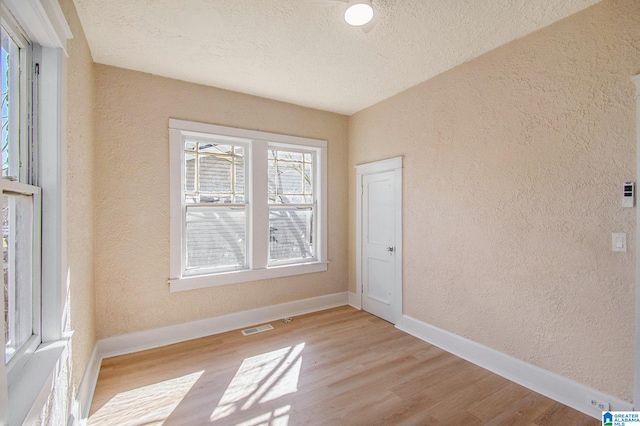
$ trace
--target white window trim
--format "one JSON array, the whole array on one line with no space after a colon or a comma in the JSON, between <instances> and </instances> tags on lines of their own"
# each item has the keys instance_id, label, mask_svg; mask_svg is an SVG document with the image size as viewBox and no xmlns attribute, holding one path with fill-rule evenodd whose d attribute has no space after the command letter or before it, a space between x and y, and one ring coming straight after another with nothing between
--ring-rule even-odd
<instances>
[{"instance_id":1,"label":"white window trim","mask_svg":"<svg viewBox=\"0 0 640 426\"><path fill-rule=\"evenodd\" d=\"M72 37L61 8L56 0L0 0L15 18L32 42L42 47L34 49L34 61L40 66L38 106L34 113L39 126L35 141L39 151L38 158L53 160L39 163L37 184L42 190L42 208L45 213L42 217L42 253L46 254L42 259L42 299L47 301L42 304L41 319L41 344L17 364L9 369L0 362L0 424L36 424L57 376L67 362L70 334L65 334L65 305L67 288L66 245L66 183L64 110L64 73L66 40ZM0 11L3 17L7 10L3 7Z\"/></svg>"},{"instance_id":2,"label":"white window trim","mask_svg":"<svg viewBox=\"0 0 640 426\"><path fill-rule=\"evenodd\" d=\"M171 292L181 291L310 273L323 272L327 269L327 141L300 137L173 119L169 119L170 145L170 276L168 280ZM260 264L256 264L256 259L250 260L250 269L193 276L183 276L183 199L182 195L183 183L183 164L184 146L182 136L185 132L190 132L228 137L239 138L256 143L280 144L284 147L294 145L317 149L318 188L320 193L318 198L317 215L319 244L316 259L311 262L304 263L282 264L267 266L267 243L264 248L249 247L253 254L257 252ZM266 188L259 182L252 181L251 189L253 193L252 201L248 207L248 211L268 211ZM247 229L247 233L253 232L251 240L253 244L267 237L256 234L258 229L268 229L268 215L253 215L252 221L254 226ZM258 174L252 172L258 168L263 167L266 176L267 158L257 158L252 151L247 174L249 179L256 179Z\"/></svg>"},{"instance_id":3,"label":"white window trim","mask_svg":"<svg viewBox=\"0 0 640 426\"><path fill-rule=\"evenodd\" d=\"M66 51L66 41L72 38L72 33L67 23L61 8L56 0L3 0L26 32L31 41L45 47L61 48Z\"/></svg>"}]
</instances>

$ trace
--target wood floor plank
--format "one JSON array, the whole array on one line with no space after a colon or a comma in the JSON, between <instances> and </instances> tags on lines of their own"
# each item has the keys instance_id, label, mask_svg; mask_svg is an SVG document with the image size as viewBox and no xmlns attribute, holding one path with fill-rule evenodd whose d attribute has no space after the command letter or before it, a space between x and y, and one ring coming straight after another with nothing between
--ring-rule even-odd
<instances>
[{"instance_id":1,"label":"wood floor plank","mask_svg":"<svg viewBox=\"0 0 640 426\"><path fill-rule=\"evenodd\" d=\"M533 422L539 426L552 426L560 424L568 426L575 426L598 425L602 423L594 419L586 417L577 417L573 414L574 410L566 406L559 404L555 404Z\"/></svg>"},{"instance_id":2,"label":"wood floor plank","mask_svg":"<svg viewBox=\"0 0 640 426\"><path fill-rule=\"evenodd\" d=\"M389 323L347 306L293 318L293 322L272 321L274 330L244 337L238 330L150 350L103 360L90 414L89 425L247 425L270 424L289 425L310 424L353 425L550 425L599 425L596 420L533 392L398 330Z\"/></svg>"},{"instance_id":3,"label":"wood floor plank","mask_svg":"<svg viewBox=\"0 0 640 426\"><path fill-rule=\"evenodd\" d=\"M530 391L527 395L517 401L513 402L509 409L499 414L492 419L487 421L487 426L518 426L533 425L535 420L552 407L556 405L556 402L540 394ZM596 422L595 425L600 424Z\"/></svg>"},{"instance_id":4,"label":"wood floor plank","mask_svg":"<svg viewBox=\"0 0 640 426\"><path fill-rule=\"evenodd\" d=\"M487 397L469 406L468 411L481 420L486 423L507 411L520 400L531 394L530 390L512 382L508 382L505 386Z\"/></svg>"},{"instance_id":5,"label":"wood floor plank","mask_svg":"<svg viewBox=\"0 0 640 426\"><path fill-rule=\"evenodd\" d=\"M432 359L423 366L424 372L420 375L405 382L397 386L394 386L390 389L397 395L405 399L410 399L416 396L422 397L426 392L429 389L447 381L454 376L474 369L474 366L457 357L454 357L444 352L437 357ZM432 393L438 398L442 398L435 389Z\"/></svg>"},{"instance_id":6,"label":"wood floor plank","mask_svg":"<svg viewBox=\"0 0 640 426\"><path fill-rule=\"evenodd\" d=\"M472 383L468 386L440 400L434 405L429 410L430 415L444 423L453 413L460 411L467 411L469 406L474 405L476 401L484 399L506 385L506 380L494 374L490 374L478 381Z\"/></svg>"}]
</instances>

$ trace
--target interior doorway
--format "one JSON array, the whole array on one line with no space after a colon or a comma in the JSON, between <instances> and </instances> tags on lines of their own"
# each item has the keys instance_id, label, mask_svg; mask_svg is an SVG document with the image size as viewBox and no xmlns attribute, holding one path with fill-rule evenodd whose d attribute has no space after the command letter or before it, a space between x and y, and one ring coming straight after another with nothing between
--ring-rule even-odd
<instances>
[{"instance_id":1,"label":"interior doorway","mask_svg":"<svg viewBox=\"0 0 640 426\"><path fill-rule=\"evenodd\" d=\"M398 324L402 316L402 156L390 159L356 166L357 187L356 266L356 293L362 309L394 324Z\"/></svg>"}]
</instances>

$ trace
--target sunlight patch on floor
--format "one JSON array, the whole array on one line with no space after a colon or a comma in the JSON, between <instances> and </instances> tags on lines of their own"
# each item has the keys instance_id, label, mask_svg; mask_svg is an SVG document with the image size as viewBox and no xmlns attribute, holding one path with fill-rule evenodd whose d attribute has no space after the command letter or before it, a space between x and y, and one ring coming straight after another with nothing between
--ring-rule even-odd
<instances>
[{"instance_id":1,"label":"sunlight patch on floor","mask_svg":"<svg viewBox=\"0 0 640 426\"><path fill-rule=\"evenodd\" d=\"M279 426L288 426L289 414L291 408L290 404L276 409L265 413L248 420L236 424L236 426L256 426L260 425Z\"/></svg>"},{"instance_id":2,"label":"sunlight patch on floor","mask_svg":"<svg viewBox=\"0 0 640 426\"><path fill-rule=\"evenodd\" d=\"M282 396L296 392L302 363L302 353L306 343L301 343L296 345L258 355L245 359L236 373L217 406L210 417L211 422L223 419L237 412L250 409L256 404L272 401ZM288 421L288 413L291 406L285 406L256 417L241 424L246 425L262 424L266 422L273 425L286 425Z\"/></svg>"},{"instance_id":3,"label":"sunlight patch on floor","mask_svg":"<svg viewBox=\"0 0 640 426\"><path fill-rule=\"evenodd\" d=\"M125 426L162 424L169 416L182 400L204 372L200 371L191 374L123 392L116 395L106 404L93 414L89 420L89 425L114 425Z\"/></svg>"}]
</instances>

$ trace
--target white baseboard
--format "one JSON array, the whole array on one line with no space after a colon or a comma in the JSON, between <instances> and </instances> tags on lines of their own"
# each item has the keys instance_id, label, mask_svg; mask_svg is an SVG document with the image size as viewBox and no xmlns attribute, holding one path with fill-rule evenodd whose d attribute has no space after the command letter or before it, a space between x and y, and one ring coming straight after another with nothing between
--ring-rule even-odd
<instances>
[{"instance_id":1,"label":"white baseboard","mask_svg":"<svg viewBox=\"0 0 640 426\"><path fill-rule=\"evenodd\" d=\"M362 298L358 297L357 293L352 292L348 292L348 304L353 307L359 310L361 310L362 309L361 304L361 299Z\"/></svg>"},{"instance_id":2,"label":"white baseboard","mask_svg":"<svg viewBox=\"0 0 640 426\"><path fill-rule=\"evenodd\" d=\"M98 347L96 343L91 354L76 395L71 408L70 416L68 420L68 426L84 426L87 422L94 393L98 378L102 359L98 353Z\"/></svg>"},{"instance_id":3,"label":"white baseboard","mask_svg":"<svg viewBox=\"0 0 640 426\"><path fill-rule=\"evenodd\" d=\"M98 341L98 353L102 358L106 358L159 347L206 336L221 333L287 317L295 316L346 305L348 304L348 292L342 292L264 307L196 321L105 338Z\"/></svg>"},{"instance_id":4,"label":"white baseboard","mask_svg":"<svg viewBox=\"0 0 640 426\"><path fill-rule=\"evenodd\" d=\"M505 354L460 336L441 329L403 314L402 321L395 326L403 331L468 361L543 395L595 418L600 420L602 413L587 405L587 396L611 403L611 410L620 411L632 411L632 404L581 384L572 380Z\"/></svg>"}]
</instances>

